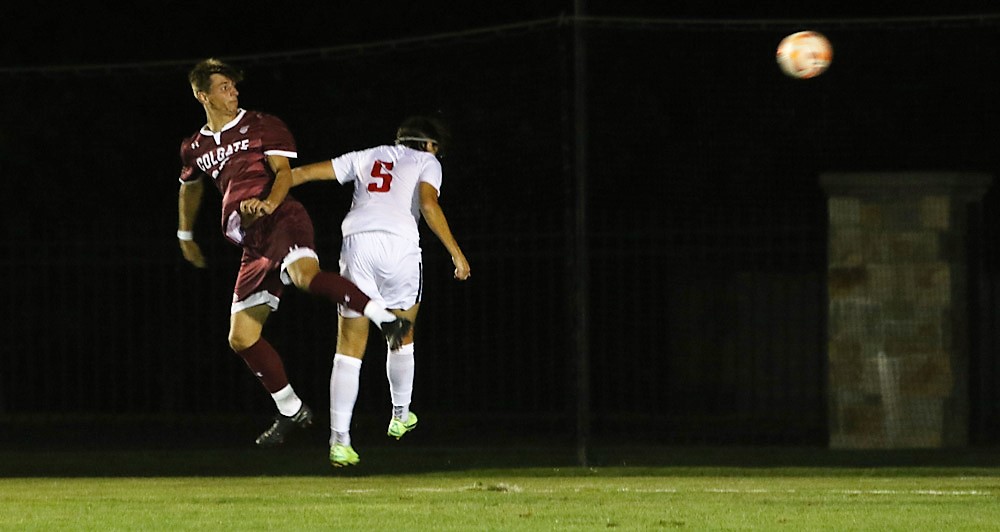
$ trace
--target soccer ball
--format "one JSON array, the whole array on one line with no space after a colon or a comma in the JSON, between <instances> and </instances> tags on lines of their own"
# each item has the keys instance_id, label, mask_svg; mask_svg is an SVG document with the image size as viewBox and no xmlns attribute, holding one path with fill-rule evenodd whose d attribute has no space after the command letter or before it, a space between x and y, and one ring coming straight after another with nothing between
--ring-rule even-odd
<instances>
[{"instance_id":1,"label":"soccer ball","mask_svg":"<svg viewBox=\"0 0 1000 532\"><path fill-rule=\"evenodd\" d=\"M829 66L832 60L833 52L831 44L826 37L816 31L801 31L789 35L782 39L777 49L776 58L778 64L783 72L792 77L802 79L813 78L823 73Z\"/></svg>"}]
</instances>

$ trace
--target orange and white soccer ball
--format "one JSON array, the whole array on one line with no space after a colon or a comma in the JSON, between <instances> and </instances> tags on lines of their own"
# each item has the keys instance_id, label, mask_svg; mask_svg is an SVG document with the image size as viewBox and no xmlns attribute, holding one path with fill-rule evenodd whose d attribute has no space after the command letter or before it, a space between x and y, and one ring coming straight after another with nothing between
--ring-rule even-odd
<instances>
[{"instance_id":1,"label":"orange and white soccer ball","mask_svg":"<svg viewBox=\"0 0 1000 532\"><path fill-rule=\"evenodd\" d=\"M826 71L833 59L833 50L828 38L815 31L801 31L786 36L780 43L777 49L776 58L778 64L783 72L791 77L803 79L816 77Z\"/></svg>"}]
</instances>

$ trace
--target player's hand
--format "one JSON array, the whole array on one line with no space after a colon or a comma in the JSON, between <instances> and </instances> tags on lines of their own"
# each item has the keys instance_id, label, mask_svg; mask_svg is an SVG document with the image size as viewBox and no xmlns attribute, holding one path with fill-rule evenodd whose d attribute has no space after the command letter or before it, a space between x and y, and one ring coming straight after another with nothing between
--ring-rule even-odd
<instances>
[{"instance_id":1,"label":"player's hand","mask_svg":"<svg viewBox=\"0 0 1000 532\"><path fill-rule=\"evenodd\" d=\"M185 259L194 266L198 268L206 268L206 261L198 244L192 240L179 240L180 248Z\"/></svg>"},{"instance_id":2,"label":"player's hand","mask_svg":"<svg viewBox=\"0 0 1000 532\"><path fill-rule=\"evenodd\" d=\"M240 206L240 212L245 221L255 221L263 216L272 214L277 207L266 200L262 200L255 198L250 198L241 201Z\"/></svg>"},{"instance_id":3,"label":"player's hand","mask_svg":"<svg viewBox=\"0 0 1000 532\"><path fill-rule=\"evenodd\" d=\"M454 274L455 279L461 280L463 281L468 279L471 275L471 270L469 264L464 256L453 256L452 260L455 267Z\"/></svg>"}]
</instances>

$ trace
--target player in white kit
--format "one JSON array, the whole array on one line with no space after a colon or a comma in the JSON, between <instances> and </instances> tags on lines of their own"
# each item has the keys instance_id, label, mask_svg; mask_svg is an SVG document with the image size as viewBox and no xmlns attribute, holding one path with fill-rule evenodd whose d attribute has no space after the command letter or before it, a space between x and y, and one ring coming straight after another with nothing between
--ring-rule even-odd
<instances>
[{"instance_id":1,"label":"player in white kit","mask_svg":"<svg viewBox=\"0 0 1000 532\"><path fill-rule=\"evenodd\" d=\"M292 169L293 186L310 181L335 179L342 184L354 182L353 204L342 224L341 274L387 308L415 324L422 293L422 261L418 225L421 216L451 255L456 280L467 280L471 274L469 264L454 237L438 201L442 179L441 165L436 156L443 143L443 130L436 121L421 116L406 119L398 129L395 143L344 154L338 157ZM339 305L339 332L330 383L331 417L330 462L335 466L355 465L360 461L350 441L350 423L358 394L360 370L368 338L368 321L357 312ZM386 368L393 408L387 434L398 439L417 426L417 417L410 409L414 372L414 347L412 327L398 348L389 347Z\"/></svg>"}]
</instances>

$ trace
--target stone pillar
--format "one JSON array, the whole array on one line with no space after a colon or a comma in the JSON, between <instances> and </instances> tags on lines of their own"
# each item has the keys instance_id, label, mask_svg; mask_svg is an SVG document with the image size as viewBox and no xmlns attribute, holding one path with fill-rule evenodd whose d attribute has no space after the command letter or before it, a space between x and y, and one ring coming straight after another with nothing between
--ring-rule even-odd
<instances>
[{"instance_id":1,"label":"stone pillar","mask_svg":"<svg viewBox=\"0 0 1000 532\"><path fill-rule=\"evenodd\" d=\"M842 449L879 449L963 447L968 441L968 370L969 352L967 234L969 206L981 199L993 177L976 173L921 172L863 173L827 173L820 176L820 183L828 195L829 226L828 247L828 376L830 447Z\"/></svg>"}]
</instances>

